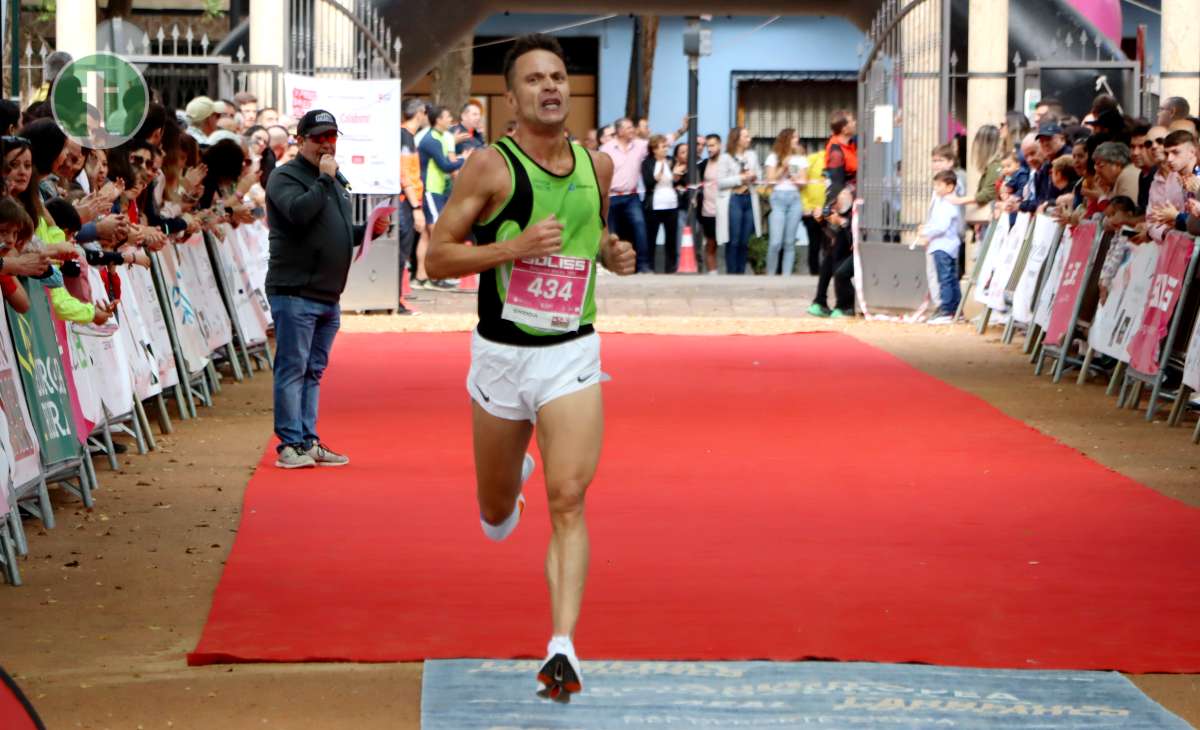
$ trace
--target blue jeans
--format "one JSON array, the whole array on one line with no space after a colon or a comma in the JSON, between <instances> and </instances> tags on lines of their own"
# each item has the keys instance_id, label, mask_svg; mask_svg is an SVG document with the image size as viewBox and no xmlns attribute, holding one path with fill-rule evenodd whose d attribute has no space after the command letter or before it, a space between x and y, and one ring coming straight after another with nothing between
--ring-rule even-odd
<instances>
[{"instance_id":1,"label":"blue jeans","mask_svg":"<svg viewBox=\"0 0 1200 730\"><path fill-rule=\"evenodd\" d=\"M609 204L608 223L609 232L616 235L622 240L632 242L636 252L637 262L636 267L638 273L653 273L653 252L647 239L646 226L642 202L636 194L611 196Z\"/></svg>"},{"instance_id":2,"label":"blue jeans","mask_svg":"<svg viewBox=\"0 0 1200 730\"><path fill-rule=\"evenodd\" d=\"M961 300L961 292L958 271L957 259L946 252L934 250L933 255L936 268L941 300L939 313L953 317L956 313Z\"/></svg>"},{"instance_id":3,"label":"blue jeans","mask_svg":"<svg viewBox=\"0 0 1200 730\"><path fill-rule=\"evenodd\" d=\"M768 217L769 241L767 256L766 274L772 276L776 274L779 268L781 253L783 263L782 276L791 276L795 265L795 248L803 212L803 207L798 190L776 190L771 193L771 210Z\"/></svg>"},{"instance_id":4,"label":"blue jeans","mask_svg":"<svg viewBox=\"0 0 1200 730\"><path fill-rule=\"evenodd\" d=\"M292 446L307 450L319 441L316 429L320 380L328 363L330 351L340 324L340 305L294 296L272 295L268 297L276 334L276 348L274 360L274 430L281 443L278 447Z\"/></svg>"},{"instance_id":5,"label":"blue jeans","mask_svg":"<svg viewBox=\"0 0 1200 730\"><path fill-rule=\"evenodd\" d=\"M728 274L744 274L747 261L749 239L754 231L754 217L751 193L732 194L729 203L729 240L726 245L726 269Z\"/></svg>"}]
</instances>

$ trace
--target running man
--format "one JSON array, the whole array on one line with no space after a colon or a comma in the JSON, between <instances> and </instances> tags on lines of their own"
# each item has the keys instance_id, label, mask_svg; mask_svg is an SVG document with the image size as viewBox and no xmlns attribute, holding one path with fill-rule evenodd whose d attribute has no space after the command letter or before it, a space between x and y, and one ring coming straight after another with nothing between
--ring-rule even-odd
<instances>
[{"instance_id":1,"label":"running man","mask_svg":"<svg viewBox=\"0 0 1200 730\"><path fill-rule=\"evenodd\" d=\"M603 430L599 336L594 331L596 265L625 276L633 273L637 258L632 246L607 232L608 194L613 171L611 158L568 141L564 133L570 93L563 51L554 37L538 34L518 38L505 60L506 98L518 123L513 134L470 156L437 225L425 265L431 277L441 279L481 273L478 300L479 323L472 340L472 361L466 384L473 402L473 436L481 527L490 539L501 541L515 530L526 502L521 489L535 467L527 451L535 425L544 468L552 530L545 565L554 624L547 657L538 674L542 696L565 702L582 688L582 677L573 642L588 569L589 541L584 515L584 497L599 462ZM463 245L473 232L477 246Z\"/></svg>"}]
</instances>

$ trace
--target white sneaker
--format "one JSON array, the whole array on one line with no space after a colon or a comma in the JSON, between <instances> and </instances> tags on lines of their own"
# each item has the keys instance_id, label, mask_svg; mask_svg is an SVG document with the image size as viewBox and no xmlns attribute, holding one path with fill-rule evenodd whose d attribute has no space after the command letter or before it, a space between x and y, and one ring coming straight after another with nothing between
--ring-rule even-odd
<instances>
[{"instance_id":1,"label":"white sneaker","mask_svg":"<svg viewBox=\"0 0 1200 730\"><path fill-rule=\"evenodd\" d=\"M526 504L526 499L522 493L518 496L514 511L505 521L498 525L492 525L486 522L481 516L480 521L481 527L486 536L494 541L499 542L504 540L515 531ZM521 478L522 487L535 470L535 462L532 456L527 453L524 457Z\"/></svg>"},{"instance_id":2,"label":"white sneaker","mask_svg":"<svg viewBox=\"0 0 1200 730\"><path fill-rule=\"evenodd\" d=\"M564 703L570 702L571 695L581 692L583 688L581 667L570 639L565 637L553 637L549 643L547 651L547 657L537 675L537 679L541 687L537 694L541 697Z\"/></svg>"},{"instance_id":3,"label":"white sneaker","mask_svg":"<svg viewBox=\"0 0 1200 730\"><path fill-rule=\"evenodd\" d=\"M288 469L309 468L317 466L315 459L309 454L292 446L288 446L279 451L275 462L275 466L281 468Z\"/></svg>"},{"instance_id":4,"label":"white sneaker","mask_svg":"<svg viewBox=\"0 0 1200 730\"><path fill-rule=\"evenodd\" d=\"M954 317L950 315L940 315L929 320L927 324L932 325L949 325L954 323Z\"/></svg>"}]
</instances>

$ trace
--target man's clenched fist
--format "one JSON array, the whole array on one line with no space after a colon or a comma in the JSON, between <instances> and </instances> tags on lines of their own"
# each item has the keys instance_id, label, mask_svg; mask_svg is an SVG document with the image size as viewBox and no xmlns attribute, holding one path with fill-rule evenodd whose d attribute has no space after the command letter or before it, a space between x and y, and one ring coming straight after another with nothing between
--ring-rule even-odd
<instances>
[{"instance_id":1,"label":"man's clenched fist","mask_svg":"<svg viewBox=\"0 0 1200 730\"><path fill-rule=\"evenodd\" d=\"M636 253L633 247L629 242L621 240L615 235L610 234L606 245L604 249L603 258L606 268L619 275L630 275L636 272Z\"/></svg>"}]
</instances>

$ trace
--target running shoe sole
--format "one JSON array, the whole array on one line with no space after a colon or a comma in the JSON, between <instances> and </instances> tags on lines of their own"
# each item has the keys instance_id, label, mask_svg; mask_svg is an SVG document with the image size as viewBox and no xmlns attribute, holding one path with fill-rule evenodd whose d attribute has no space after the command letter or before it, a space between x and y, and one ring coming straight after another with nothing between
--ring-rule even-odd
<instances>
[{"instance_id":1,"label":"running shoe sole","mask_svg":"<svg viewBox=\"0 0 1200 730\"><path fill-rule=\"evenodd\" d=\"M543 665L536 678L545 687L537 692L539 697L563 703L569 703L572 695L582 691L582 684L566 655L562 654L556 654Z\"/></svg>"}]
</instances>

